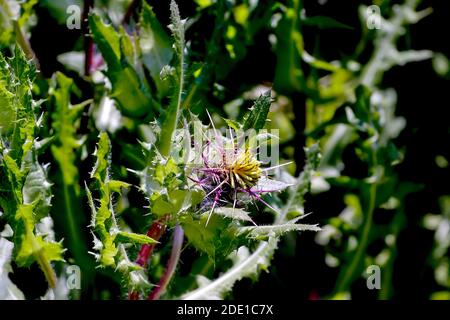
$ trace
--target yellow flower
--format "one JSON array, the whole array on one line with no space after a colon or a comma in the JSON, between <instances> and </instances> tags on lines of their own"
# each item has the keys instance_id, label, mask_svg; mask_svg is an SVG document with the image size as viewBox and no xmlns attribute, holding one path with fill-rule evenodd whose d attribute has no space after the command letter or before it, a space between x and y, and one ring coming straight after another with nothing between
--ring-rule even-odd
<instances>
[{"instance_id":1,"label":"yellow flower","mask_svg":"<svg viewBox=\"0 0 450 320\"><path fill-rule=\"evenodd\" d=\"M248 189L256 185L261 176L262 171L260 167L260 163L252 154L248 148L246 151L237 156L237 158L228 166L226 168L229 174L230 185L233 189L237 187L237 185L244 189Z\"/></svg>"}]
</instances>

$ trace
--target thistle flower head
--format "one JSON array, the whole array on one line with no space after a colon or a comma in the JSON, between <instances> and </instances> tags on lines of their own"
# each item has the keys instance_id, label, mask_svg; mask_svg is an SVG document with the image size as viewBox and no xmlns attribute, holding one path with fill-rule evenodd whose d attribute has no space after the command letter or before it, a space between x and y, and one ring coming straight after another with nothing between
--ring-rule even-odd
<instances>
[{"instance_id":1,"label":"thistle flower head","mask_svg":"<svg viewBox=\"0 0 450 320\"><path fill-rule=\"evenodd\" d=\"M290 185L284 183L272 180L267 173L276 167L263 168L263 163L258 160L258 148L254 146L244 137L231 129L228 131L229 135L222 135L214 128L212 136L207 138L206 142L201 152L201 161L193 169L190 179L204 190L206 195L202 204L202 210L209 210L211 215L217 206L222 206L243 207L249 202L255 200L276 211L276 209L269 205L262 197L264 194L281 190Z\"/></svg>"},{"instance_id":2,"label":"thistle flower head","mask_svg":"<svg viewBox=\"0 0 450 320\"><path fill-rule=\"evenodd\" d=\"M247 149L243 152L241 152L231 164L226 166L229 176L230 184L232 188L236 188L238 186L244 189L250 188L256 185L258 181L261 177L262 172L260 166L260 162L256 158L250 151L251 150Z\"/></svg>"}]
</instances>

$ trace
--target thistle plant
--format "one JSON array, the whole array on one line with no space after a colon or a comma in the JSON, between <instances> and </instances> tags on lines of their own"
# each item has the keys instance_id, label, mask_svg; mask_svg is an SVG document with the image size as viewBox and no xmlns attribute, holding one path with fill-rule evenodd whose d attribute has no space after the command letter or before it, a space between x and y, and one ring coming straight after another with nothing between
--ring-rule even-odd
<instances>
[{"instance_id":1,"label":"thistle plant","mask_svg":"<svg viewBox=\"0 0 450 320\"><path fill-rule=\"evenodd\" d=\"M186 20L182 19L177 5L173 0L170 5L171 23L168 27L172 38L159 23L151 7L143 3L139 19L141 28L134 34L107 24L95 13L90 13L88 21L93 40L105 63L97 75L103 85L92 99L72 104L79 97L77 83L58 71L41 92L48 92L48 98L44 105L51 112L47 115L41 107L44 101L35 101L32 92L36 75L35 66L17 46L11 59L0 58L0 115L0 218L6 221L0 240L0 281L9 289L9 298L25 298L22 292L9 280L12 260L21 268L37 263L52 289L64 282L64 271L68 261L80 264L83 275L83 286L91 286L96 274L111 275L120 285L123 299L154 299L198 296L201 289L201 298L224 296L237 280L254 274L268 265L281 235L290 231L320 230L317 226L297 223L305 214L301 198L307 190L319 156L318 148L312 145L304 174L297 179L288 174L284 167L290 162L274 163L264 158L267 146L278 145L276 137L264 130L272 101L272 91L268 90L258 97L240 120L223 119L227 128L216 127L208 111L209 126L203 124L200 114L192 110L184 90L191 87L186 78L191 71L185 38ZM95 128L98 122L90 118L98 104L98 98L110 100L128 123L139 123L150 136L140 136L140 143L131 144L139 163L139 168L113 160L117 155L117 144L110 133ZM180 290L176 281L179 260L183 258L182 248L186 245L191 247L200 261L225 273L224 277L208 280L211 293L206 296L202 283L202 274L198 274L199 286L194 283ZM126 209L135 209L143 223L137 227L129 222ZM138 189L142 206L129 203L126 195ZM274 224L260 224L259 212L267 210ZM51 168L38 161L41 153L51 160ZM59 296L55 289L45 294L44 299ZM85 201L90 209L90 220L83 213ZM151 47L151 39L159 39L158 47ZM53 233L53 221L55 217L57 234ZM42 126L43 139L37 138ZM85 166L94 167L88 172L84 171ZM71 297L80 297L78 293L72 292ZM278 153L270 156L278 161Z\"/></svg>"}]
</instances>

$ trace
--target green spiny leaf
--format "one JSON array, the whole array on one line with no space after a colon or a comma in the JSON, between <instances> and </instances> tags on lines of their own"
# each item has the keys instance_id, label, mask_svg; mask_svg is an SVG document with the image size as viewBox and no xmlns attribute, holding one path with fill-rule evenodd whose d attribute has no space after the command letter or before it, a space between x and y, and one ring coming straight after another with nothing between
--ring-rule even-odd
<instances>
[{"instance_id":1,"label":"green spiny leaf","mask_svg":"<svg viewBox=\"0 0 450 320\"><path fill-rule=\"evenodd\" d=\"M241 127L241 125L236 121L229 119L224 118L224 120L229 127L236 131L238 131Z\"/></svg>"},{"instance_id":2,"label":"green spiny leaf","mask_svg":"<svg viewBox=\"0 0 450 320\"><path fill-rule=\"evenodd\" d=\"M271 103L271 90L268 90L259 97L255 102L253 106L243 119L243 129L246 130L253 129L258 130L262 129L265 125Z\"/></svg>"},{"instance_id":3,"label":"green spiny leaf","mask_svg":"<svg viewBox=\"0 0 450 320\"><path fill-rule=\"evenodd\" d=\"M109 166L109 159L111 150L111 144L107 133L101 131L95 154L97 159L94 169L90 175L96 182L96 187L100 195L99 202L100 206L96 207L92 194L89 188L86 185L86 192L92 213L91 226L95 231L94 236L97 236L94 248L100 253L96 254L97 260L102 267L117 267L121 265L121 270L125 273L124 277L129 278L129 272L136 271L136 267L129 260L124 249L120 250L123 243L133 243L144 244L155 243L156 241L144 235L121 231L117 223L112 202L112 192L120 193L122 189L129 187L129 184L121 181L110 179ZM124 266L130 266L125 269Z\"/></svg>"},{"instance_id":4,"label":"green spiny leaf","mask_svg":"<svg viewBox=\"0 0 450 320\"><path fill-rule=\"evenodd\" d=\"M151 7L144 1L140 17L141 30L140 33L139 42L142 53L143 64L149 69L150 73L158 88L162 90L162 82L160 74L163 67L169 64L173 56L173 51L170 38L169 37L157 19Z\"/></svg>"},{"instance_id":5,"label":"green spiny leaf","mask_svg":"<svg viewBox=\"0 0 450 320\"><path fill-rule=\"evenodd\" d=\"M301 216L282 224L278 224L259 226L241 227L239 233L248 235L250 238L261 239L265 239L270 236L281 236L288 232L293 231L320 231L321 229L316 225L301 224L297 224L297 222Z\"/></svg>"},{"instance_id":6,"label":"green spiny leaf","mask_svg":"<svg viewBox=\"0 0 450 320\"><path fill-rule=\"evenodd\" d=\"M28 61L22 51L17 46L14 55L8 61L0 54L0 86L3 92L7 91L13 95L5 102L9 104L1 107L13 111L15 120L12 125L12 129L2 136L2 154L0 162L1 175L7 177L9 184L1 186L0 195L2 209L5 213L6 218L14 233L14 241L15 261L20 266L28 266L37 261L51 287L55 287L56 277L51 265L51 261L62 261L63 250L61 244L55 242L47 237L36 235L35 227L43 217L47 216L51 200L50 185L47 181L45 171L38 161L37 156L36 137L38 129L35 113L40 104L33 101L31 90L36 71L34 65Z\"/></svg>"},{"instance_id":7,"label":"green spiny leaf","mask_svg":"<svg viewBox=\"0 0 450 320\"><path fill-rule=\"evenodd\" d=\"M112 92L111 97L117 101L123 113L129 116L134 116L138 117L147 114L153 114L155 109L155 105L150 95L147 83L142 81L135 70L127 59L123 50L130 47L123 44L127 42L122 42L121 37L117 31L111 26L103 23L98 15L93 14L89 16L89 23L95 43L97 44L108 66L107 75L112 84ZM122 37L128 37L128 36L122 33Z\"/></svg>"},{"instance_id":8,"label":"green spiny leaf","mask_svg":"<svg viewBox=\"0 0 450 320\"><path fill-rule=\"evenodd\" d=\"M15 114L12 106L14 97L14 95L5 88L0 81L0 104L2 107L0 110L0 134L4 136L8 134L13 127L13 123Z\"/></svg>"},{"instance_id":9,"label":"green spiny leaf","mask_svg":"<svg viewBox=\"0 0 450 320\"><path fill-rule=\"evenodd\" d=\"M55 287L56 283L56 276L51 266L50 262L55 261L63 261L62 255L63 251L61 243L46 240L41 236L36 236L34 233L34 227L36 222L33 214L34 206L29 204L19 206L15 216L16 221L14 237L16 245L15 250L15 261L20 266L28 267L35 261L37 261L45 275L51 287Z\"/></svg>"},{"instance_id":10,"label":"green spiny leaf","mask_svg":"<svg viewBox=\"0 0 450 320\"><path fill-rule=\"evenodd\" d=\"M180 217L182 226L189 241L196 249L207 254L210 259L216 262L224 259L236 248L237 244L241 239L237 237L237 229L236 222L230 219L225 219L217 215L212 215L207 226L206 224L209 213L205 213L198 218L194 218L189 214Z\"/></svg>"},{"instance_id":11,"label":"green spiny leaf","mask_svg":"<svg viewBox=\"0 0 450 320\"><path fill-rule=\"evenodd\" d=\"M152 244L157 243L157 241L145 235L139 234L120 231L117 235L116 237L116 241L118 242L125 243L146 244Z\"/></svg>"},{"instance_id":12,"label":"green spiny leaf","mask_svg":"<svg viewBox=\"0 0 450 320\"><path fill-rule=\"evenodd\" d=\"M232 219L251 222L253 221L249 215L249 213L244 210L240 208L219 207L214 210L214 213L219 215L225 217Z\"/></svg>"},{"instance_id":13,"label":"green spiny leaf","mask_svg":"<svg viewBox=\"0 0 450 320\"><path fill-rule=\"evenodd\" d=\"M122 189L126 189L130 187L130 184L128 183L116 180L109 180L107 183L107 185L110 191L118 193L122 193Z\"/></svg>"},{"instance_id":14,"label":"green spiny leaf","mask_svg":"<svg viewBox=\"0 0 450 320\"><path fill-rule=\"evenodd\" d=\"M96 162L93 170L91 174L91 178L95 178L98 182L103 183L109 179L108 175L109 161L110 145L110 141L107 133L101 132L99 136L99 140L95 154L96 158Z\"/></svg>"},{"instance_id":15,"label":"green spiny leaf","mask_svg":"<svg viewBox=\"0 0 450 320\"><path fill-rule=\"evenodd\" d=\"M76 132L79 121L79 117L86 104L72 106L70 102L70 93L73 85L73 81L61 73L57 72L53 81L56 82L50 92L54 98L55 110L52 114L52 127L55 133L56 141L51 148L52 153L61 169L64 184L69 185L77 185L78 175L78 170L75 164L75 151L80 147L80 143L76 136Z\"/></svg>"},{"instance_id":16,"label":"green spiny leaf","mask_svg":"<svg viewBox=\"0 0 450 320\"><path fill-rule=\"evenodd\" d=\"M50 209L51 205L52 197L51 184L47 181L47 177L43 167L36 161L29 163L30 169L25 180L22 191L23 195L23 200L24 204L33 204L34 208L35 218L38 221L47 215Z\"/></svg>"}]
</instances>

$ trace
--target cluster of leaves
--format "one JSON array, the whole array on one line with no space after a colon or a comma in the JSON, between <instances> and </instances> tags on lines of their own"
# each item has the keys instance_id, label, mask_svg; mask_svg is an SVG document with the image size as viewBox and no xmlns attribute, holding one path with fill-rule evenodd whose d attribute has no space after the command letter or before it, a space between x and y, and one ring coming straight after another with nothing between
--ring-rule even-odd
<instances>
[{"instance_id":1,"label":"cluster of leaves","mask_svg":"<svg viewBox=\"0 0 450 320\"><path fill-rule=\"evenodd\" d=\"M10 228L14 244L14 260L19 266L27 267L36 261L44 273L51 287L56 287L56 275L51 264L52 261L63 261L63 248L60 242L55 242L52 227L52 220L48 215L52 198L51 185L47 180L46 167L39 163L38 158L39 150L46 142L38 139L37 133L42 123L39 112L41 102L34 101L32 95L32 87L36 72L34 66L28 62L21 50L17 49L13 57L8 61L4 57L0 57L0 65L1 75L0 84L2 108L1 139L0 145L1 159L1 184L0 203L4 216Z\"/></svg>"},{"instance_id":2,"label":"cluster of leaves","mask_svg":"<svg viewBox=\"0 0 450 320\"><path fill-rule=\"evenodd\" d=\"M97 149L95 153L97 160L91 176L94 180L94 188L99 192L99 206L96 205L94 198L89 188L86 185L86 190L87 196L92 213L91 223L90 226L93 230L93 253L99 266L103 268L113 268L122 274L122 281L125 287L131 290L136 290L145 287L149 285L141 267L130 260L126 251L126 246L130 244L145 245L157 243L156 241L146 235L138 234L121 230L117 221L116 215L113 203L113 194L116 193L120 194L123 189L131 187L128 183L116 180L110 179L110 142L106 133L101 133Z\"/></svg>"},{"instance_id":3,"label":"cluster of leaves","mask_svg":"<svg viewBox=\"0 0 450 320\"><path fill-rule=\"evenodd\" d=\"M187 107L186 99L194 98L185 96L186 50L185 35L186 21L181 19L177 5L172 1L170 5L171 21L169 27L172 37L160 23L151 7L144 2L139 11L139 27L132 32L121 26L116 28L103 22L106 18L97 13L90 13L88 21L93 42L99 51L93 59L104 60L104 66L92 71L95 97L73 105L72 100L80 100L80 90L74 80L59 72L46 84L36 85L34 63L26 58L20 47L27 48L26 43L18 43L11 61L1 59L1 113L1 188L0 207L7 224L2 234L1 269L0 278L7 288L9 297L24 298L23 294L10 282L8 275L11 259L21 268L37 262L52 287L56 287L59 274L63 280L64 257L80 265L83 272L83 285L91 285L97 273L107 274L118 281L126 293L148 293L151 288L149 278L157 277L155 269L147 270L137 257L149 247L162 246L152 261L165 254L163 245L139 228L135 233L130 223L118 216L134 209L146 225L162 221L169 226L180 225L200 259L205 255L223 271L228 270L224 279L215 279L205 288L200 280L198 288L182 297L200 296L204 298L225 297L236 281L267 268L280 237L288 231L320 230L316 225L297 224L303 213L303 195L309 188L312 173L317 166L318 149L316 145L310 149L304 173L297 179L279 170L294 185L286 194L288 203L276 194L271 201L278 212L274 224L256 226L244 208L219 206L208 224L205 220L208 216L201 211L205 203L205 191L190 181L188 175L192 172L191 135L182 145L179 127L182 122L187 133L195 127L205 131L206 127ZM97 128L87 133L81 124L86 111L90 106L88 126L102 127L98 120L105 111L105 100L110 112L117 107L121 124L128 123L126 127L131 133L141 130L140 143L131 148L139 165L130 167L113 161L115 143L111 141L108 132L100 131L93 156L95 164L88 177L81 169L92 159L89 155ZM234 130L261 129L265 126L271 103L271 90L257 99L241 121L226 119L227 124ZM139 177L142 208L128 205L127 194L133 191L132 184L123 181L131 178L128 173ZM169 281L180 254L180 232L176 232L173 249L167 270ZM42 102L34 102L32 91L34 85L35 94L44 96L43 89L48 89L47 105L50 114L39 113ZM50 158L52 168L51 172L37 160L40 154ZM49 211L56 220L57 237L64 240L56 243ZM83 214L86 199L91 211L90 225ZM235 20L244 25L243 14L236 11ZM45 138L39 141L37 134L41 126ZM235 49L227 45L229 55L236 57ZM240 258L227 265L235 251ZM33 7L27 3L22 18ZM3 237L14 237L12 243ZM53 188L47 176L56 184ZM101 268L94 272L93 265ZM262 210L255 205L253 211ZM94 263L87 251L96 259Z\"/></svg>"}]
</instances>

